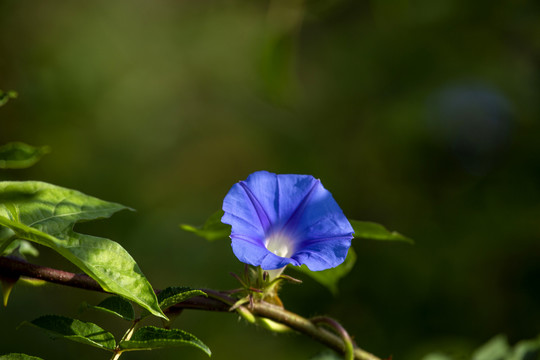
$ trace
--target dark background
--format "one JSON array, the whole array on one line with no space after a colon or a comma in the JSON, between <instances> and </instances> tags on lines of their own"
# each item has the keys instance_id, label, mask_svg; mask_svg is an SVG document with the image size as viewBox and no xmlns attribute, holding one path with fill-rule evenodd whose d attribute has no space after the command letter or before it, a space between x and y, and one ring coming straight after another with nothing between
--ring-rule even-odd
<instances>
[{"instance_id":1,"label":"dark background","mask_svg":"<svg viewBox=\"0 0 540 360\"><path fill-rule=\"evenodd\" d=\"M242 271L227 241L211 243L180 231L178 223L200 224L218 208L231 185L257 170L315 175L330 190L348 217L379 222L416 240L416 246L355 240L358 263L342 284L338 298L307 278L302 286L287 285L282 296L287 307L304 315L328 314L342 321L362 347L381 356L416 360L434 349L464 355L498 333L507 334L511 343L540 334L540 225L540 164L539 117L540 3L536 1L385 0L147 1L40 2L0 0L0 89L18 91L20 97L0 109L0 143L17 140L36 145L48 145L54 150L33 169L1 172L2 179L43 180L136 208L136 213L123 212L108 220L82 225L77 230L118 240L133 256L154 286L185 285L225 289L237 286L229 271ZM53 341L36 329L24 327L14 331L19 323L50 312L90 319L119 333L124 326L104 316L77 312L80 301L100 302L104 295L50 285L15 287L8 307L0 309L0 353L24 352L50 359L107 359L106 353L62 340ZM175 325L195 334L211 347L214 359L307 359L323 348L309 339L293 335L277 336L237 321L234 315L191 311L184 314ZM202 352L189 348L123 355L127 359L207 358ZM56 255L43 248L38 263L74 270Z\"/></svg>"}]
</instances>

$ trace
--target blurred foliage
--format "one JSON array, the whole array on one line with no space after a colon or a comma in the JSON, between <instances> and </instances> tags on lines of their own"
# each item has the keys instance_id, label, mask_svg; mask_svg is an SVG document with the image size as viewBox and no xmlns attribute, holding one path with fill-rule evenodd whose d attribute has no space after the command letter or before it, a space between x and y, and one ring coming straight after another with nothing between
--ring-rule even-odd
<instances>
[{"instance_id":1,"label":"blurred foliage","mask_svg":"<svg viewBox=\"0 0 540 360\"><path fill-rule=\"evenodd\" d=\"M106 223L77 224L77 230L117 240L131 253L154 286L162 288L170 284L224 288L236 286L227 273L241 269L226 241L209 243L178 229L177 223L201 224L218 207L231 185L256 170L311 174L322 179L348 217L380 223L415 238L416 246L356 241L357 265L340 283L340 297L334 298L308 277L301 286L285 286L281 298L290 309L306 315L327 313L342 321L359 345L379 355L415 360L435 350L459 359L498 333L506 333L511 343L536 336L540 331L540 261L540 175L539 110L540 4L536 1L403 0L394 2L341 0L269 1L127 1L86 3L59 1L40 3L0 0L0 88L17 90L19 97L0 108L0 144L15 141L50 145L53 152L31 169L1 171L3 179L37 179L72 188L136 208L139 212L120 214ZM287 359L308 359L321 349L311 341L297 337L276 337L238 325L231 315L184 312L181 327L198 335L214 351L213 359ZM11 332L21 321L68 309L91 296L97 304L101 295L50 286L14 289L7 310L1 310L2 330L1 353L24 351L51 359L63 359L76 352L81 360L99 357L91 350L80 354L78 346L51 346L48 339L35 338L31 351L26 349L25 329L14 338ZM40 248L42 263L71 269L53 254ZM204 359L207 355L186 349L186 358ZM160 359L174 358L176 351L161 350ZM126 355L133 359L146 358L136 353ZM214 321L223 329L214 332Z\"/></svg>"},{"instance_id":2,"label":"blurred foliage","mask_svg":"<svg viewBox=\"0 0 540 360\"><path fill-rule=\"evenodd\" d=\"M0 107L6 104L10 99L14 99L17 98L18 94L14 91L8 91L6 92L0 89Z\"/></svg>"},{"instance_id":3,"label":"blurred foliage","mask_svg":"<svg viewBox=\"0 0 540 360\"><path fill-rule=\"evenodd\" d=\"M506 337L502 335L498 335L491 339L473 352L470 360L536 360L540 359L540 339L524 340L519 342L513 347L510 346ZM423 358L423 360L452 360L451 357L438 353L432 353Z\"/></svg>"},{"instance_id":4,"label":"blurred foliage","mask_svg":"<svg viewBox=\"0 0 540 360\"><path fill-rule=\"evenodd\" d=\"M28 168L34 165L40 160L43 155L47 154L51 150L47 147L36 147L20 142L11 142L0 146L0 169Z\"/></svg>"}]
</instances>

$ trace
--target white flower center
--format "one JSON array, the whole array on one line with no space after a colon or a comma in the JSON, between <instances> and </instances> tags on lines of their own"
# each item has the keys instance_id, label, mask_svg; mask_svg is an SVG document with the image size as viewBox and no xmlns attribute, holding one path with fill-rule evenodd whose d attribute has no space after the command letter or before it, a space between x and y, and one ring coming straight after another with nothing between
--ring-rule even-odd
<instances>
[{"instance_id":1,"label":"white flower center","mask_svg":"<svg viewBox=\"0 0 540 360\"><path fill-rule=\"evenodd\" d=\"M279 232L278 232L271 235L265 239L265 245L268 250L278 256L287 258L291 256L294 250L292 245L293 243L291 238Z\"/></svg>"}]
</instances>

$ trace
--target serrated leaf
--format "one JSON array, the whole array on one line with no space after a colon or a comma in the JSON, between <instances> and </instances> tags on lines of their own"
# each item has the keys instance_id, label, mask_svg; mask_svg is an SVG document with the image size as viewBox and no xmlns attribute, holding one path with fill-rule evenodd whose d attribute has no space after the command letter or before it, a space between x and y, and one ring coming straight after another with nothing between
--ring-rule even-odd
<instances>
[{"instance_id":1,"label":"serrated leaf","mask_svg":"<svg viewBox=\"0 0 540 360\"><path fill-rule=\"evenodd\" d=\"M13 91L9 91L5 92L1 90L0 91L0 107L6 104L10 99L14 99L18 97L18 96L17 92Z\"/></svg>"},{"instance_id":2,"label":"serrated leaf","mask_svg":"<svg viewBox=\"0 0 540 360\"><path fill-rule=\"evenodd\" d=\"M349 220L353 228L354 232L354 238L359 238L375 240L386 241L397 241L409 243L414 244L413 240L406 237L397 232L388 230L383 226L379 224L373 222L353 220Z\"/></svg>"},{"instance_id":3,"label":"serrated leaf","mask_svg":"<svg viewBox=\"0 0 540 360\"><path fill-rule=\"evenodd\" d=\"M26 323L45 330L52 336L78 342L111 351L115 349L116 343L113 335L95 324L88 322L84 322L79 320L57 315L44 315L30 322L24 322Z\"/></svg>"},{"instance_id":4,"label":"serrated leaf","mask_svg":"<svg viewBox=\"0 0 540 360\"><path fill-rule=\"evenodd\" d=\"M510 348L506 337L502 335L498 335L490 340L485 344L475 351L472 356L472 360L505 360L510 354Z\"/></svg>"},{"instance_id":5,"label":"serrated leaf","mask_svg":"<svg viewBox=\"0 0 540 360\"><path fill-rule=\"evenodd\" d=\"M218 211L210 216L207 220L204 225L200 226L195 226L187 224L180 224L180 228L186 231L191 232L210 241L221 239L225 239L229 237L231 233L231 226L221 222L221 219L224 213L223 211Z\"/></svg>"},{"instance_id":6,"label":"serrated leaf","mask_svg":"<svg viewBox=\"0 0 540 360\"><path fill-rule=\"evenodd\" d=\"M169 347L174 347L186 345L193 346L200 349L209 356L211 355L210 349L201 341L193 335L184 331L177 329L166 329L149 326L137 329L129 341L124 341L120 343L120 347L123 351L146 350L150 350Z\"/></svg>"},{"instance_id":7,"label":"serrated leaf","mask_svg":"<svg viewBox=\"0 0 540 360\"><path fill-rule=\"evenodd\" d=\"M43 360L42 358L31 356L24 354L16 353L12 353L10 354L4 355L0 355L0 360Z\"/></svg>"},{"instance_id":8,"label":"serrated leaf","mask_svg":"<svg viewBox=\"0 0 540 360\"><path fill-rule=\"evenodd\" d=\"M109 217L116 212L128 208L122 205L97 199L76 191L40 182L0 182L0 225L10 228L18 238L28 240L51 248L73 263L98 282L104 290L121 296L135 302L155 315L167 319L160 309L153 289L129 253L117 243L108 239L75 233L72 229L77 222Z\"/></svg>"},{"instance_id":9,"label":"serrated leaf","mask_svg":"<svg viewBox=\"0 0 540 360\"><path fill-rule=\"evenodd\" d=\"M36 163L46 154L50 152L50 148L46 146L40 147L36 147L20 142L11 142L0 147L0 169L21 169L31 167Z\"/></svg>"},{"instance_id":10,"label":"serrated leaf","mask_svg":"<svg viewBox=\"0 0 540 360\"><path fill-rule=\"evenodd\" d=\"M200 290L187 287L168 287L160 292L157 296L159 303L161 309L164 310L170 307L186 300L193 297L198 296L207 296L207 294Z\"/></svg>"},{"instance_id":11,"label":"serrated leaf","mask_svg":"<svg viewBox=\"0 0 540 360\"><path fill-rule=\"evenodd\" d=\"M129 321L133 321L135 318L135 313L133 307L130 302L121 297L117 296L112 296L105 299L96 306L85 304L87 308L111 314L119 317L125 320Z\"/></svg>"},{"instance_id":12,"label":"serrated leaf","mask_svg":"<svg viewBox=\"0 0 540 360\"><path fill-rule=\"evenodd\" d=\"M348 274L352 269L356 261L356 254L351 246L344 262L340 265L334 268L329 269L321 271L311 271L305 264L299 267L295 266L290 266L288 267L305 274L309 276L327 288L332 294L336 295L338 292L338 284L339 280Z\"/></svg>"}]
</instances>

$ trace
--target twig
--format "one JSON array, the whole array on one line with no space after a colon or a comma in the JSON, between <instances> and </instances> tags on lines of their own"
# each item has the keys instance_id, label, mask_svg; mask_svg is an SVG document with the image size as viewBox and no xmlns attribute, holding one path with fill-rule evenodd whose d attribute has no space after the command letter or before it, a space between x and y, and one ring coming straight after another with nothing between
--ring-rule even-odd
<instances>
[{"instance_id":1,"label":"twig","mask_svg":"<svg viewBox=\"0 0 540 360\"><path fill-rule=\"evenodd\" d=\"M8 257L0 257L0 275L9 276L20 276L47 281L52 283L94 291L105 292L95 280L84 274L76 274L56 269L28 263L19 259ZM338 336L332 332L316 325L311 321L299 315L267 302L255 302L250 310L253 315L266 318L285 325L316 340L341 354L345 354L347 350L345 342ZM197 296L186 300L171 307L167 311L178 311L182 309L196 309L200 310L228 312L230 306L236 302L235 298L230 297L228 293L207 289L201 289L210 295L210 297ZM354 350L354 358L358 360L381 360L380 358L357 347Z\"/></svg>"}]
</instances>

